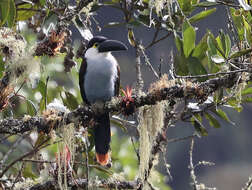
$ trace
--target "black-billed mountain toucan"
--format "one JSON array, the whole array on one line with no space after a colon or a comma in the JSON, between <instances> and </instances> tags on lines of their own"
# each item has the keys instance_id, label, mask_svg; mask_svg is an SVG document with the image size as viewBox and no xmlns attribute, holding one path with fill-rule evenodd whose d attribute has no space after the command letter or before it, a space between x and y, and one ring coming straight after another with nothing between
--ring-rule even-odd
<instances>
[{"instance_id":1,"label":"black-billed mountain toucan","mask_svg":"<svg viewBox=\"0 0 252 190\"><path fill-rule=\"evenodd\" d=\"M111 100L112 96L119 96L120 80L120 71L119 66L115 58L111 53L113 51L127 50L126 45L119 41L114 40L110 40L105 37L101 36L94 36L89 42L80 68L79 75L79 80L80 90L83 101L89 105L93 104L98 101L102 101L103 102ZM111 138L109 113L103 113L98 116L94 128L94 135L96 155L97 162L102 165L108 165L110 158L109 151Z\"/></svg>"}]
</instances>

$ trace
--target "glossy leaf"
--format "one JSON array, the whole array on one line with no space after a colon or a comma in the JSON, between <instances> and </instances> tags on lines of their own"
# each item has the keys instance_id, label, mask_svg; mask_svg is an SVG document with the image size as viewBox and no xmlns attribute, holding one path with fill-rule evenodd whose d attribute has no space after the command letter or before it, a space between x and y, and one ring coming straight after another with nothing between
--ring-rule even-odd
<instances>
[{"instance_id":1,"label":"glossy leaf","mask_svg":"<svg viewBox=\"0 0 252 190\"><path fill-rule=\"evenodd\" d=\"M200 121L201 120L197 119L194 115L193 120L193 125L195 129L198 133L200 136L208 136L208 133L206 129Z\"/></svg>"},{"instance_id":2,"label":"glossy leaf","mask_svg":"<svg viewBox=\"0 0 252 190\"><path fill-rule=\"evenodd\" d=\"M191 1L189 0L178 0L180 7L185 14L190 14L193 9L192 4L191 6Z\"/></svg>"},{"instance_id":3,"label":"glossy leaf","mask_svg":"<svg viewBox=\"0 0 252 190\"><path fill-rule=\"evenodd\" d=\"M244 40L244 31L243 20L241 14L241 10L233 8L230 8L230 10L232 17L234 23L237 30L239 36L239 40Z\"/></svg>"},{"instance_id":4,"label":"glossy leaf","mask_svg":"<svg viewBox=\"0 0 252 190\"><path fill-rule=\"evenodd\" d=\"M144 15L140 14L139 16L138 14L138 21L142 23L144 25L148 27L150 24L150 16L148 15Z\"/></svg>"},{"instance_id":5,"label":"glossy leaf","mask_svg":"<svg viewBox=\"0 0 252 190\"><path fill-rule=\"evenodd\" d=\"M229 55L231 50L231 40L228 34L226 34L225 37L225 41L226 49L225 53L226 59Z\"/></svg>"},{"instance_id":6,"label":"glossy leaf","mask_svg":"<svg viewBox=\"0 0 252 190\"><path fill-rule=\"evenodd\" d=\"M189 20L190 23L194 23L203 19L214 13L216 10L216 8L212 8L214 9L210 9L202 11L199 13L191 17Z\"/></svg>"},{"instance_id":7,"label":"glossy leaf","mask_svg":"<svg viewBox=\"0 0 252 190\"><path fill-rule=\"evenodd\" d=\"M181 38L179 37L177 33L174 33L175 43L176 46L178 51L181 53L179 54L184 54L183 49L183 42Z\"/></svg>"},{"instance_id":8,"label":"glossy leaf","mask_svg":"<svg viewBox=\"0 0 252 190\"><path fill-rule=\"evenodd\" d=\"M39 0L40 5L43 6L46 4L46 0Z\"/></svg>"},{"instance_id":9,"label":"glossy leaf","mask_svg":"<svg viewBox=\"0 0 252 190\"><path fill-rule=\"evenodd\" d=\"M94 168L110 176L111 175L113 175L113 172L112 171L107 169L104 167L102 167L98 165L92 165L92 168Z\"/></svg>"},{"instance_id":10,"label":"glossy leaf","mask_svg":"<svg viewBox=\"0 0 252 190\"><path fill-rule=\"evenodd\" d=\"M191 75L203 75L207 74L207 71L206 70L199 60L199 59L190 56L187 60L188 64L188 68ZM207 77L203 77L198 79L200 80L198 81L203 81L207 80Z\"/></svg>"},{"instance_id":11,"label":"glossy leaf","mask_svg":"<svg viewBox=\"0 0 252 190\"><path fill-rule=\"evenodd\" d=\"M44 141L47 141L45 140L49 137L47 135L42 132L40 132L39 134L38 132L38 137L35 143L34 147L38 147L41 146Z\"/></svg>"},{"instance_id":12,"label":"glossy leaf","mask_svg":"<svg viewBox=\"0 0 252 190\"><path fill-rule=\"evenodd\" d=\"M220 128L221 126L217 119L213 116L210 114L206 112L205 111L205 115L204 113L206 119L208 120L210 125L215 128Z\"/></svg>"},{"instance_id":13,"label":"glossy leaf","mask_svg":"<svg viewBox=\"0 0 252 190\"><path fill-rule=\"evenodd\" d=\"M230 55L229 59L240 57L249 53L252 52L252 48L249 49L243 50L242 50L234 53Z\"/></svg>"},{"instance_id":14,"label":"glossy leaf","mask_svg":"<svg viewBox=\"0 0 252 190\"><path fill-rule=\"evenodd\" d=\"M19 10L17 11L17 15L16 20L19 21L23 21L28 19L35 15L37 12L30 9L38 9L38 6L37 5L33 5L29 3L24 3L26 4L23 4L16 7L20 9L21 8L27 9L25 10Z\"/></svg>"},{"instance_id":15,"label":"glossy leaf","mask_svg":"<svg viewBox=\"0 0 252 190\"><path fill-rule=\"evenodd\" d=\"M208 36L208 34L205 34L204 36L196 46L194 50L193 51L192 56L198 58L199 60L203 60L206 56L206 52L208 48L207 40Z\"/></svg>"},{"instance_id":16,"label":"glossy leaf","mask_svg":"<svg viewBox=\"0 0 252 190\"><path fill-rule=\"evenodd\" d=\"M21 175L25 178L30 178L34 180L38 177L32 170L32 163L31 162L27 162L27 164L26 162L24 168L22 172L23 175Z\"/></svg>"},{"instance_id":17,"label":"glossy leaf","mask_svg":"<svg viewBox=\"0 0 252 190\"><path fill-rule=\"evenodd\" d=\"M218 5L218 3L214 2L209 2L206 1L198 3L195 5L193 6L200 7L210 7Z\"/></svg>"},{"instance_id":18,"label":"glossy leaf","mask_svg":"<svg viewBox=\"0 0 252 190\"><path fill-rule=\"evenodd\" d=\"M123 125L123 123L117 120L112 118L110 121L111 123L112 124L117 127L121 128L124 132L127 132L127 128Z\"/></svg>"},{"instance_id":19,"label":"glossy leaf","mask_svg":"<svg viewBox=\"0 0 252 190\"><path fill-rule=\"evenodd\" d=\"M214 112L215 114L224 120L228 122L233 125L234 125L234 122L233 122L229 119L227 115L224 111L220 109L216 109Z\"/></svg>"},{"instance_id":20,"label":"glossy leaf","mask_svg":"<svg viewBox=\"0 0 252 190\"><path fill-rule=\"evenodd\" d=\"M196 34L195 30L191 25L189 22L185 22L182 27L183 33L182 32L183 36L183 49L185 57L188 57L191 53L192 51L195 47Z\"/></svg>"},{"instance_id":21,"label":"glossy leaf","mask_svg":"<svg viewBox=\"0 0 252 190\"><path fill-rule=\"evenodd\" d=\"M9 13L7 19L8 27L10 27L14 26L16 17L16 8L14 0L9 0L9 7L10 5Z\"/></svg>"},{"instance_id":22,"label":"glossy leaf","mask_svg":"<svg viewBox=\"0 0 252 190\"><path fill-rule=\"evenodd\" d=\"M35 116L37 113L37 112L36 108L34 104L31 100L27 99L26 99L27 113L27 114L31 116Z\"/></svg>"},{"instance_id":23,"label":"glossy leaf","mask_svg":"<svg viewBox=\"0 0 252 190\"><path fill-rule=\"evenodd\" d=\"M234 109L238 112L240 112L244 109L243 108L240 103L240 100L239 103L235 97L232 98L230 98L227 103L228 103L228 105L224 105L224 106L228 106L233 108ZM242 103L244 100L243 98Z\"/></svg>"},{"instance_id":24,"label":"glossy leaf","mask_svg":"<svg viewBox=\"0 0 252 190\"><path fill-rule=\"evenodd\" d=\"M250 88L247 88L243 90L242 90L241 94L243 95L241 96L252 94L252 87L248 87Z\"/></svg>"},{"instance_id":25,"label":"glossy leaf","mask_svg":"<svg viewBox=\"0 0 252 190\"><path fill-rule=\"evenodd\" d=\"M40 113L41 112L46 109L46 102L47 90L46 83L41 80L40 80L38 84L37 89L41 94L42 98L39 105L40 109Z\"/></svg>"},{"instance_id":26,"label":"glossy leaf","mask_svg":"<svg viewBox=\"0 0 252 190\"><path fill-rule=\"evenodd\" d=\"M0 54L0 78L2 78L4 70L5 70L5 64L3 60L3 58Z\"/></svg>"},{"instance_id":27,"label":"glossy leaf","mask_svg":"<svg viewBox=\"0 0 252 190\"><path fill-rule=\"evenodd\" d=\"M209 35L209 36L212 40L213 45L214 45L217 50L218 55L219 54L224 58L225 58L225 54L223 49L220 43L220 41L219 43L217 39L219 39L219 38L218 36L216 40L214 36L211 32Z\"/></svg>"},{"instance_id":28,"label":"glossy leaf","mask_svg":"<svg viewBox=\"0 0 252 190\"><path fill-rule=\"evenodd\" d=\"M176 70L176 74L183 76L183 75L187 75L189 71L188 69L188 65L185 57L183 56L185 55L175 55L174 63L175 65Z\"/></svg>"},{"instance_id":29,"label":"glossy leaf","mask_svg":"<svg viewBox=\"0 0 252 190\"><path fill-rule=\"evenodd\" d=\"M242 102L247 103L252 103L252 97L245 97L247 98L243 98L242 101Z\"/></svg>"},{"instance_id":30,"label":"glossy leaf","mask_svg":"<svg viewBox=\"0 0 252 190\"><path fill-rule=\"evenodd\" d=\"M135 47L136 46L134 34L133 29L129 28L128 31L128 40L131 45L131 46Z\"/></svg>"},{"instance_id":31,"label":"glossy leaf","mask_svg":"<svg viewBox=\"0 0 252 190\"><path fill-rule=\"evenodd\" d=\"M61 97L63 102L65 106L71 110L73 110L77 108L79 104L76 97L72 94L73 93L67 92L65 91L66 98Z\"/></svg>"},{"instance_id":32,"label":"glossy leaf","mask_svg":"<svg viewBox=\"0 0 252 190\"><path fill-rule=\"evenodd\" d=\"M11 1L7 0L1 0L0 3L0 26L2 26L6 21L7 20L10 8L10 4L9 2Z\"/></svg>"}]
</instances>

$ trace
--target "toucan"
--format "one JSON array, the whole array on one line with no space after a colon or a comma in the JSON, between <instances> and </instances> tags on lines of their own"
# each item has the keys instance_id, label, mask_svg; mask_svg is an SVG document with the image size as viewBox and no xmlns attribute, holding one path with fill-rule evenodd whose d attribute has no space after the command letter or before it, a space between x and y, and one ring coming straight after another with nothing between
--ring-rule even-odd
<instances>
[{"instance_id":1,"label":"toucan","mask_svg":"<svg viewBox=\"0 0 252 190\"><path fill-rule=\"evenodd\" d=\"M116 51L127 50L127 46L123 43L119 41L115 40L111 40L103 36L95 36L89 41L82 60L81 66L79 72L79 82L80 92L83 100L86 104L91 105L97 102L105 102L110 100L114 96L118 96L120 87L120 69L116 59L110 52ZM110 120L109 113L101 113L96 117L96 121L94 125L94 137L96 156L96 160L100 165L105 166L110 162L110 152L109 154L111 137L110 124Z\"/></svg>"}]
</instances>

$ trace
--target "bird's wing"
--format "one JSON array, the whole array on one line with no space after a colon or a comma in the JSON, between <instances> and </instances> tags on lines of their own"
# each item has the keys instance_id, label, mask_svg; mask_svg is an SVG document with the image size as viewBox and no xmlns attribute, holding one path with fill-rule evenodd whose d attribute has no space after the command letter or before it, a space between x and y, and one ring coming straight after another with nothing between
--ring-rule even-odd
<instances>
[{"instance_id":1,"label":"bird's wing","mask_svg":"<svg viewBox=\"0 0 252 190\"><path fill-rule=\"evenodd\" d=\"M120 88L120 68L118 64L117 65L117 77L115 83L115 88L114 86L115 92L115 94L113 95L118 96L119 96Z\"/></svg>"},{"instance_id":2,"label":"bird's wing","mask_svg":"<svg viewBox=\"0 0 252 190\"><path fill-rule=\"evenodd\" d=\"M82 61L81 66L79 72L79 85L81 94L83 101L87 104L89 104L88 100L87 100L84 86L85 78L86 71L87 67L87 63L85 58L83 58Z\"/></svg>"}]
</instances>

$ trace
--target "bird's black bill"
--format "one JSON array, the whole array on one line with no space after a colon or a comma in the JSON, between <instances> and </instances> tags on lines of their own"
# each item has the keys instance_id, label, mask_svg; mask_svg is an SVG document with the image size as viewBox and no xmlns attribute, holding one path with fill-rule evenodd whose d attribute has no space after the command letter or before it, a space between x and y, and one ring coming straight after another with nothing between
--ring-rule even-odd
<instances>
[{"instance_id":1,"label":"bird's black bill","mask_svg":"<svg viewBox=\"0 0 252 190\"><path fill-rule=\"evenodd\" d=\"M98 50L100 51L98 52L103 52L116 51L127 50L127 46L121 42L116 40L106 40L100 44Z\"/></svg>"}]
</instances>

